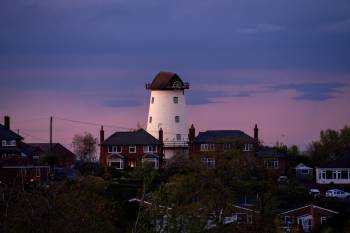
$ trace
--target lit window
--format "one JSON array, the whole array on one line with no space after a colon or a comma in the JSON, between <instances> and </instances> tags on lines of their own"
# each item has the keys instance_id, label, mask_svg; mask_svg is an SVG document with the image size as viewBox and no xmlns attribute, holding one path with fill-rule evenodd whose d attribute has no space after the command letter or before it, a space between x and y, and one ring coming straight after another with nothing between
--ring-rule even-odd
<instances>
[{"instance_id":1,"label":"lit window","mask_svg":"<svg viewBox=\"0 0 350 233\"><path fill-rule=\"evenodd\" d=\"M176 137L177 141L181 141L181 134L176 134Z\"/></svg>"},{"instance_id":2,"label":"lit window","mask_svg":"<svg viewBox=\"0 0 350 233\"><path fill-rule=\"evenodd\" d=\"M154 97L151 98L151 102L153 105L154 101Z\"/></svg>"},{"instance_id":3,"label":"lit window","mask_svg":"<svg viewBox=\"0 0 350 233\"><path fill-rule=\"evenodd\" d=\"M136 161L128 161L128 167L133 168L137 167L136 166Z\"/></svg>"},{"instance_id":4,"label":"lit window","mask_svg":"<svg viewBox=\"0 0 350 233\"><path fill-rule=\"evenodd\" d=\"M175 116L175 122L178 123L180 122L180 116Z\"/></svg>"},{"instance_id":5,"label":"lit window","mask_svg":"<svg viewBox=\"0 0 350 233\"><path fill-rule=\"evenodd\" d=\"M119 146L109 146L108 149L108 153L121 153L122 151L122 146L118 145Z\"/></svg>"},{"instance_id":6,"label":"lit window","mask_svg":"<svg viewBox=\"0 0 350 233\"><path fill-rule=\"evenodd\" d=\"M129 153L136 153L136 146L129 146Z\"/></svg>"},{"instance_id":7,"label":"lit window","mask_svg":"<svg viewBox=\"0 0 350 233\"><path fill-rule=\"evenodd\" d=\"M177 104L178 102L178 97L173 97L173 103Z\"/></svg>"},{"instance_id":8,"label":"lit window","mask_svg":"<svg viewBox=\"0 0 350 233\"><path fill-rule=\"evenodd\" d=\"M152 116L150 116L149 119L149 123L152 123Z\"/></svg>"}]
</instances>

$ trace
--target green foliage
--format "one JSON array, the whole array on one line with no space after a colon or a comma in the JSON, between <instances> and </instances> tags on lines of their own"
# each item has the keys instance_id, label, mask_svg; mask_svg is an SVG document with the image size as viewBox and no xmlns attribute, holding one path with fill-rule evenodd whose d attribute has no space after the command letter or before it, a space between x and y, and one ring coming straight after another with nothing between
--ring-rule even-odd
<instances>
[{"instance_id":1,"label":"green foliage","mask_svg":"<svg viewBox=\"0 0 350 233\"><path fill-rule=\"evenodd\" d=\"M320 133L320 137L319 141L314 142L309 146L308 151L309 155L311 156L312 160L315 165L319 165L324 162L329 160L336 159L345 154L350 152L350 127L346 126L338 131L332 129L322 130Z\"/></svg>"}]
</instances>

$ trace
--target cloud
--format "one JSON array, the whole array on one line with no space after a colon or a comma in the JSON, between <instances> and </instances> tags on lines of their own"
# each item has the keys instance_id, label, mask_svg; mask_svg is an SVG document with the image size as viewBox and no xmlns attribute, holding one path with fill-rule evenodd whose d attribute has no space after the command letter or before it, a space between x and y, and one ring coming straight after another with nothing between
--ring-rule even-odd
<instances>
[{"instance_id":1,"label":"cloud","mask_svg":"<svg viewBox=\"0 0 350 233\"><path fill-rule=\"evenodd\" d=\"M299 94L296 96L292 99L299 100L322 101L328 100L334 98L335 98L335 94L340 92L342 88L343 88L347 85L343 83L333 82L327 82L325 83L311 83L289 84L285 84L273 86L272 89L276 91L291 90L295 91Z\"/></svg>"},{"instance_id":2,"label":"cloud","mask_svg":"<svg viewBox=\"0 0 350 233\"><path fill-rule=\"evenodd\" d=\"M244 34L252 34L266 32L273 32L282 31L286 29L284 26L271 24L259 24L255 27L251 27L243 28L238 29L238 32Z\"/></svg>"},{"instance_id":3,"label":"cloud","mask_svg":"<svg viewBox=\"0 0 350 233\"><path fill-rule=\"evenodd\" d=\"M219 103L226 102L221 99L218 98L238 97L236 98L245 97L249 97L253 94L250 92L245 91L239 92L219 91L215 91L197 90L193 90L188 93L187 101L188 100L189 105L198 105L212 103Z\"/></svg>"}]
</instances>

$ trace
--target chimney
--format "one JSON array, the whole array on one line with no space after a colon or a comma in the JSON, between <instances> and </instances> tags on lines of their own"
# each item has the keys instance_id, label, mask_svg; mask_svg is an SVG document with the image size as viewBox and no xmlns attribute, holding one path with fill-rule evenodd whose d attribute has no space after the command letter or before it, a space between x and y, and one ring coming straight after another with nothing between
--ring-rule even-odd
<instances>
[{"instance_id":1,"label":"chimney","mask_svg":"<svg viewBox=\"0 0 350 233\"><path fill-rule=\"evenodd\" d=\"M102 144L104 140L104 131L103 126L101 126L100 135L100 144Z\"/></svg>"},{"instance_id":2,"label":"chimney","mask_svg":"<svg viewBox=\"0 0 350 233\"><path fill-rule=\"evenodd\" d=\"M193 142L195 138L195 128L193 124L192 124L189 130L189 142Z\"/></svg>"},{"instance_id":3,"label":"chimney","mask_svg":"<svg viewBox=\"0 0 350 233\"><path fill-rule=\"evenodd\" d=\"M163 142L163 131L161 127L159 130L159 140L162 144Z\"/></svg>"},{"instance_id":4,"label":"chimney","mask_svg":"<svg viewBox=\"0 0 350 233\"><path fill-rule=\"evenodd\" d=\"M257 143L259 139L258 134L259 128L258 130L257 124L255 124L254 131L254 139Z\"/></svg>"},{"instance_id":5,"label":"chimney","mask_svg":"<svg viewBox=\"0 0 350 233\"><path fill-rule=\"evenodd\" d=\"M10 117L9 116L5 116L4 119L4 124L5 128L10 129Z\"/></svg>"}]
</instances>

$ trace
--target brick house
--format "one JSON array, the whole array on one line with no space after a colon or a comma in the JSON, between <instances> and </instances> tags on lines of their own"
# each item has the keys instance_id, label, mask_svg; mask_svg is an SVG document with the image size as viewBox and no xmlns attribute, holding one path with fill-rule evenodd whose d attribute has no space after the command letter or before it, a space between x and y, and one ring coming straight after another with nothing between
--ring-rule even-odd
<instances>
[{"instance_id":1,"label":"brick house","mask_svg":"<svg viewBox=\"0 0 350 233\"><path fill-rule=\"evenodd\" d=\"M59 143L52 143L52 150L50 147L50 143L29 143L28 145L37 149L41 157L43 157L50 154L55 158L55 167L66 168L72 168L74 165L76 161L76 155L68 149L61 144Z\"/></svg>"},{"instance_id":2,"label":"brick house","mask_svg":"<svg viewBox=\"0 0 350 233\"><path fill-rule=\"evenodd\" d=\"M32 179L43 181L48 180L49 166L41 162L40 157L39 151L35 148L23 142L23 137L10 130L10 117L5 116L4 121L4 125L0 124L0 182L8 184L23 183L27 180Z\"/></svg>"},{"instance_id":3,"label":"brick house","mask_svg":"<svg viewBox=\"0 0 350 233\"><path fill-rule=\"evenodd\" d=\"M209 168L215 168L215 156L219 153L228 153L234 151L240 151L247 154L255 154L255 149L258 142L257 126L255 130L253 138L240 130L209 130L204 132L200 132L196 138L195 135L195 129L193 125L192 125L189 131L190 157L193 159L197 158L201 159L203 165Z\"/></svg>"},{"instance_id":4,"label":"brick house","mask_svg":"<svg viewBox=\"0 0 350 233\"><path fill-rule=\"evenodd\" d=\"M282 223L281 228L285 232L289 232L293 229L300 229L306 232L310 232L316 229L321 225L327 221L327 219L331 218L338 214L338 212L318 206L312 204L311 204L288 210L279 214Z\"/></svg>"},{"instance_id":5,"label":"brick house","mask_svg":"<svg viewBox=\"0 0 350 233\"><path fill-rule=\"evenodd\" d=\"M261 160L261 161L265 167L276 175L280 176L285 174L286 171L287 157L285 154L279 152L272 148L264 146L260 146L256 154L257 158Z\"/></svg>"},{"instance_id":6,"label":"brick house","mask_svg":"<svg viewBox=\"0 0 350 233\"><path fill-rule=\"evenodd\" d=\"M163 151L163 142L162 144L163 131L160 129L159 134L160 141L143 129L127 132L116 132L104 141L104 132L102 127L100 134L100 162L101 166L106 167L112 167L116 169L123 170L131 170L137 167L142 167L142 163L145 161L152 163L155 169L158 169L162 167L163 159L164 156Z\"/></svg>"}]
</instances>

